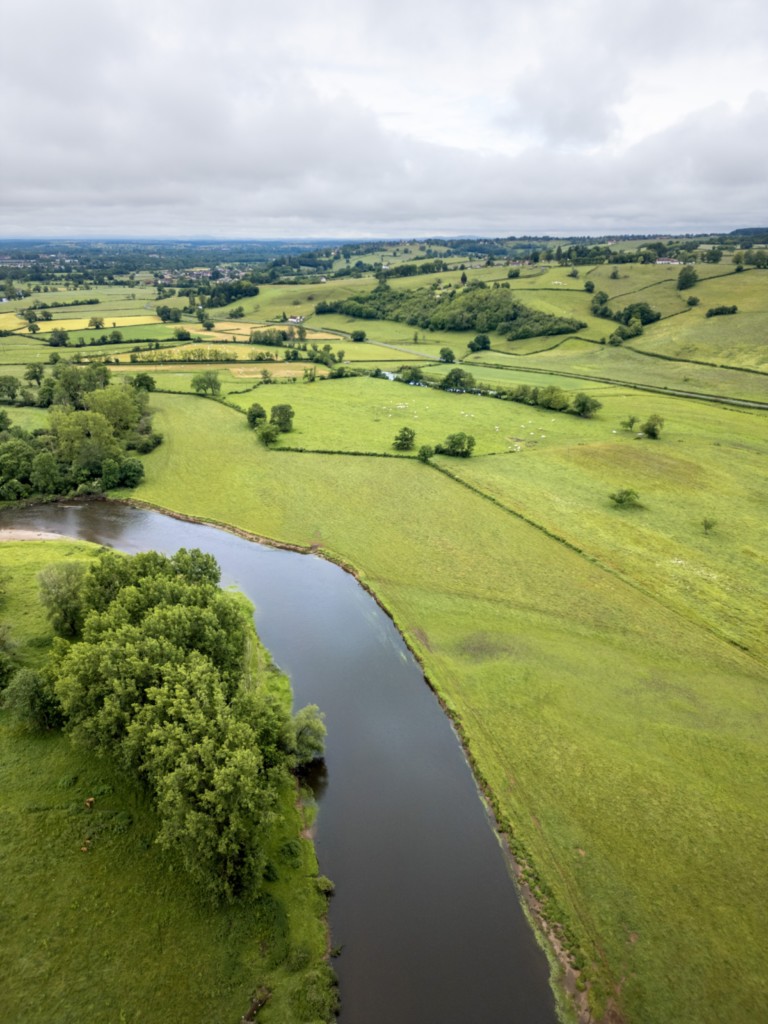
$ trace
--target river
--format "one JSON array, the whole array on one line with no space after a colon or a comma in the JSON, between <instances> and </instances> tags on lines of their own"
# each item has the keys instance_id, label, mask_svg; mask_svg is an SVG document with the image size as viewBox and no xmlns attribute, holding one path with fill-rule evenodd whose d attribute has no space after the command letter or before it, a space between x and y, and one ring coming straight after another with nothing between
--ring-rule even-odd
<instances>
[{"instance_id":1,"label":"river","mask_svg":"<svg viewBox=\"0 0 768 1024\"><path fill-rule=\"evenodd\" d=\"M333 879L337 891L329 906L332 944L343 949L334 963L339 979L344 1024L556 1024L547 961L522 910L514 882L454 730L392 622L353 577L321 558L264 546L212 527L180 521L156 512L103 502L73 503L0 511L0 527L53 531L131 552L152 549L171 554L181 547L198 547L217 557L225 584L237 585L256 606L256 629L278 665L291 676L296 706L316 702L325 713L328 731L324 774L315 781L319 809L315 842L321 871Z\"/></svg>"}]
</instances>

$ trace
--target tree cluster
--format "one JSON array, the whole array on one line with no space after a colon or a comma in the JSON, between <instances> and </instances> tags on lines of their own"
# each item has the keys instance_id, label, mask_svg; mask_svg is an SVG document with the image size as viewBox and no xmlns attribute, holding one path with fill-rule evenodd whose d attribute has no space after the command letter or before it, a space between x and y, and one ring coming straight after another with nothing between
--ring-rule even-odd
<instances>
[{"instance_id":1,"label":"tree cluster","mask_svg":"<svg viewBox=\"0 0 768 1024\"><path fill-rule=\"evenodd\" d=\"M486 351L489 350L491 346L490 339L487 334L477 334L468 344L468 349L472 352Z\"/></svg>"},{"instance_id":2,"label":"tree cluster","mask_svg":"<svg viewBox=\"0 0 768 1024\"><path fill-rule=\"evenodd\" d=\"M162 436L152 432L146 389L126 383L107 388L106 366L81 368L63 362L54 368L54 376L43 379L37 390L45 392L38 404L51 406L48 427L30 432L10 425L7 413L0 420L0 500L16 500L33 496L102 491L121 486L134 488L141 480L145 472L141 461L129 452L147 453L159 444Z\"/></svg>"},{"instance_id":3,"label":"tree cluster","mask_svg":"<svg viewBox=\"0 0 768 1024\"><path fill-rule=\"evenodd\" d=\"M275 443L281 433L290 433L293 429L294 410L291 405L284 403L277 404L271 407L270 414L268 422L266 411L260 403L253 403L248 409L246 414L249 427L256 430L261 441L267 446Z\"/></svg>"},{"instance_id":4,"label":"tree cluster","mask_svg":"<svg viewBox=\"0 0 768 1024\"><path fill-rule=\"evenodd\" d=\"M637 428L640 433L651 439L659 439L664 423L664 419L658 414L653 413L642 425ZM631 415L621 422L621 426L625 429L630 431L634 430L639 421L637 415Z\"/></svg>"},{"instance_id":5,"label":"tree cluster","mask_svg":"<svg viewBox=\"0 0 768 1024\"><path fill-rule=\"evenodd\" d=\"M56 639L47 673L69 733L78 742L112 758L146 785L156 806L160 824L156 842L179 856L191 877L215 898L229 900L253 891L261 881L267 861L263 838L276 813L278 791L294 769L321 754L324 730L317 708L307 707L292 718L287 703L251 674L249 651L254 641L250 609L242 598L219 590L219 567L210 555L183 549L169 559L153 551L131 557L105 551L90 566L57 581L59 566L42 578L43 598L59 631L75 640Z\"/></svg>"},{"instance_id":6,"label":"tree cluster","mask_svg":"<svg viewBox=\"0 0 768 1024\"><path fill-rule=\"evenodd\" d=\"M402 263L386 269L382 269L378 271L379 276L383 278L402 278L420 275L439 273L448 269L448 265L443 259L437 258L438 259L420 261L417 263Z\"/></svg>"},{"instance_id":7,"label":"tree cluster","mask_svg":"<svg viewBox=\"0 0 768 1024\"><path fill-rule=\"evenodd\" d=\"M605 291L594 292L590 305L592 315L617 322L619 326L614 330L609 339L609 345L620 345L624 341L637 336L643 333L643 327L660 319L661 313L653 308L646 302L636 302L628 305L619 311L614 311L609 305L609 297Z\"/></svg>"},{"instance_id":8,"label":"tree cluster","mask_svg":"<svg viewBox=\"0 0 768 1024\"><path fill-rule=\"evenodd\" d=\"M168 306L164 304L156 306L156 315L165 323L177 323L181 321L182 313L181 308Z\"/></svg>"},{"instance_id":9,"label":"tree cluster","mask_svg":"<svg viewBox=\"0 0 768 1024\"><path fill-rule=\"evenodd\" d=\"M331 344L327 343L320 346L315 342L306 342L306 330L301 324L296 332L293 327L263 330L254 329L250 333L250 343L259 343L284 349L283 354L284 361L294 361L305 360L331 368L341 363L345 355L344 350L333 351ZM267 361L272 357L252 350L249 357L257 361ZM365 331L353 331L351 337L353 341L365 341Z\"/></svg>"},{"instance_id":10,"label":"tree cluster","mask_svg":"<svg viewBox=\"0 0 768 1024\"><path fill-rule=\"evenodd\" d=\"M259 287L253 281L245 279L236 279L216 282L204 300L204 305L209 308L216 308L225 306L237 300L248 297L253 297L259 295Z\"/></svg>"},{"instance_id":11,"label":"tree cluster","mask_svg":"<svg viewBox=\"0 0 768 1024\"><path fill-rule=\"evenodd\" d=\"M466 458L470 457L475 446L475 438L463 432L458 432L449 435L443 443L435 445L434 450L436 454L442 454L453 457L459 457Z\"/></svg>"},{"instance_id":12,"label":"tree cluster","mask_svg":"<svg viewBox=\"0 0 768 1024\"><path fill-rule=\"evenodd\" d=\"M709 308L705 315L708 318L725 315L732 315L738 313L738 307L735 305L720 305L720 306Z\"/></svg>"},{"instance_id":13,"label":"tree cluster","mask_svg":"<svg viewBox=\"0 0 768 1024\"><path fill-rule=\"evenodd\" d=\"M316 313L337 313L361 319L388 319L431 330L475 330L482 334L494 330L512 340L569 333L586 326L582 321L529 309L516 299L506 283L498 287L488 288L481 282L475 282L462 289L451 288L441 291L433 287L401 291L394 290L383 280L373 291L332 302L323 301L316 305Z\"/></svg>"}]
</instances>

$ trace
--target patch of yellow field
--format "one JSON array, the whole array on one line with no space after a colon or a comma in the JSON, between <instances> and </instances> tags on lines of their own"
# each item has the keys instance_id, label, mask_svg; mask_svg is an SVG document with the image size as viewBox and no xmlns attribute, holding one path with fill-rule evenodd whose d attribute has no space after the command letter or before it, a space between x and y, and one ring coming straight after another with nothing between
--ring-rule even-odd
<instances>
[{"instance_id":1,"label":"patch of yellow field","mask_svg":"<svg viewBox=\"0 0 768 1024\"><path fill-rule=\"evenodd\" d=\"M149 314L141 316L111 316L107 314L104 318L104 330L119 329L123 327L152 324L156 324L161 322L157 316ZM41 323L41 331L49 331L55 329L62 329L68 331L88 330L91 317L56 319ZM97 312L91 316L101 316Z\"/></svg>"},{"instance_id":2,"label":"patch of yellow field","mask_svg":"<svg viewBox=\"0 0 768 1024\"><path fill-rule=\"evenodd\" d=\"M15 330L25 325L25 321L18 317L15 312L10 311L0 313L0 329L5 330Z\"/></svg>"}]
</instances>

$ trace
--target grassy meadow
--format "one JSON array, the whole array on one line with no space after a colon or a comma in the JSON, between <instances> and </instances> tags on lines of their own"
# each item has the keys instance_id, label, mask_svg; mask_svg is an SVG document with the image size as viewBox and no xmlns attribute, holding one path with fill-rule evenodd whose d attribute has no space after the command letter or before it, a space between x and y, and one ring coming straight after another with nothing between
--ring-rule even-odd
<instances>
[{"instance_id":1,"label":"grassy meadow","mask_svg":"<svg viewBox=\"0 0 768 1024\"><path fill-rule=\"evenodd\" d=\"M452 420L447 404L473 413L485 446L498 415L512 416L534 442L517 452L437 462L483 494L418 461L265 451L234 409L163 394L154 398L166 442L146 459L147 479L135 494L146 501L292 543L315 547L353 566L389 609L461 728L479 775L490 786L498 811L550 900L550 913L576 938L596 1013L614 1004L629 1022L754 1020L768 1000L763 963L767 948L762 911L768 892L762 865L768 759L761 724L768 709L765 655L758 642L765 605L764 519L761 506L765 419L722 409L701 421L701 405L670 399L669 426L658 442L632 440L615 422L629 410L645 415L636 393L607 395L599 418L590 421L466 395L445 395L394 385L405 397L393 404L355 380L296 386L279 399L294 403L297 429L325 438L333 431L332 395L341 421L347 414L361 442L386 444L394 419L381 428L386 405L435 401L435 422ZM649 508L625 512L611 507L608 491L635 484ZM740 465L744 480L729 513L715 492L738 478ZM741 584L744 619L722 615ZM712 511L722 522L705 537L699 519ZM582 555L547 534L546 529L583 548ZM711 880L728 878L728 899ZM713 473L713 495L701 489Z\"/></svg>"},{"instance_id":2,"label":"grassy meadow","mask_svg":"<svg viewBox=\"0 0 768 1024\"><path fill-rule=\"evenodd\" d=\"M699 265L696 287L677 292L678 265L636 264L585 266L524 266L512 281L505 266L468 266L469 282L506 283L531 308L586 321L579 334L512 341L491 333L492 351L467 352L473 332L428 331L403 323L314 314L315 304L371 290L374 277L263 285L259 294L224 307L204 341L241 357L235 365L128 364L130 340L150 336L172 342L174 326L156 323L154 288L94 289L102 301L82 314L125 319L125 345L82 348L83 357L121 358L115 375L147 370L161 389L151 399L164 443L144 459L146 479L129 497L320 552L353 568L392 615L457 724L476 770L551 924L570 942L596 1019L618 1024L742 1024L768 1015L765 841L767 819L768 609L768 412L676 396L680 392L768 403L768 270L735 271L729 260ZM141 945L158 936L172 963L192 962L201 1021L238 1018L243 990L272 971L285 1002L274 1001L259 1020L305 1020L295 1009L300 975L282 976L283 965L264 963L252 918L206 921L217 943L207 943L203 910L182 900L173 867L145 870L150 812L101 765L82 764L66 773L64 741L24 737L3 723L11 798L4 839L24 838L6 866L9 904L22 906L15 876L31 878L37 915L48 897L61 935L72 936L85 909L88 928L72 953L74 965L94 946L104 951L94 992L113 991L104 1020L186 1019L182 1002L157 1018L129 1014L162 981ZM278 326L283 316L305 316L308 340L331 345L355 369L420 363L432 379L449 372L438 351L448 345L480 384L499 389L521 384L588 392L603 404L592 419L474 395L454 394L367 377L302 382L306 363L245 363L253 326ZM46 648L46 627L27 599L42 547L3 547L13 580L8 608L30 663ZM599 343L616 325L592 315L585 280L607 293L613 309L646 301L663 316L619 348ZM416 430L416 449L463 430L478 441L472 459L435 458L430 466L391 447L402 425ZM241 415L253 402L294 406L294 429L266 450ZM65 844L79 837L81 787L104 787L106 821L93 857ZM37 336L0 337L2 372L22 375L27 361L47 362L50 351ZM16 1000L50 968L43 946L26 953L15 936L7 955L24 967L8 992ZM396 290L460 284L460 261L452 258L450 270L390 281ZM192 377L215 368L227 405L191 394ZM136 1001L108 973L126 956L137 964ZM621 425L632 415L639 425L654 412L666 421L659 440L650 440ZM305 924L316 943L314 896L306 895L306 915L285 941L292 948ZM98 899L117 907L105 933L90 932ZM412 261L419 253L390 245L363 261ZM30 430L44 422L44 410L10 409L12 420ZM58 900L55 883L69 893L86 864L88 896ZM639 492L640 508L618 508L609 496L624 487ZM113 895L104 888L120 851L125 850L125 869ZM736 303L737 315L706 318L707 308ZM125 835L109 831L124 812L135 824ZM37 851L42 827L59 838ZM243 305L244 320L225 319L228 308ZM0 311L0 329L15 318L15 307ZM352 343L349 333L364 329L366 342ZM63 306L56 318L80 314Z\"/></svg>"},{"instance_id":3,"label":"grassy meadow","mask_svg":"<svg viewBox=\"0 0 768 1024\"><path fill-rule=\"evenodd\" d=\"M595 344L572 338L560 339L539 339L540 350L519 355L505 354L497 351L480 353L468 358L467 363L474 364L472 371L477 377L485 379L485 372L479 367L487 362L512 368L544 370L551 373L574 374L586 379L608 380L644 388L665 389L765 403L768 390L766 376L728 368L649 357L645 350L640 350L640 343L646 344L651 335L649 330L646 335L634 340L632 344L619 347ZM686 317L674 318L677 324Z\"/></svg>"},{"instance_id":4,"label":"grassy meadow","mask_svg":"<svg viewBox=\"0 0 768 1024\"><path fill-rule=\"evenodd\" d=\"M69 1024L91 1021L163 1024L171 1020L223 1024L238 1020L249 1009L251 993L263 984L274 993L259 1019L282 1024L323 1018L325 931L323 920L325 901L316 887L317 864L309 841L287 848L303 824L292 786L283 793L284 826L274 829L270 854L276 876L257 901L216 908L192 891L180 865L154 845L155 816L144 791L104 759L74 747L65 736L26 733L0 711L0 771L4 796L0 830L0 969L3 979L0 1007L4 1021ZM90 558L98 549L90 545L52 541L0 543L0 567L7 590L3 611L24 664L39 665L50 641L50 631L37 598L36 574L53 561ZM269 685L284 688L282 676ZM95 796L92 810L84 801Z\"/></svg>"},{"instance_id":5,"label":"grassy meadow","mask_svg":"<svg viewBox=\"0 0 768 1024\"><path fill-rule=\"evenodd\" d=\"M768 271L750 270L742 273L700 281L691 292L700 300L699 305L675 322L655 324L653 329L633 343L639 349L661 353L668 356L760 370L768 375ZM737 305L738 311L735 315L706 318L707 309L723 306ZM768 379L763 384L768 391Z\"/></svg>"}]
</instances>

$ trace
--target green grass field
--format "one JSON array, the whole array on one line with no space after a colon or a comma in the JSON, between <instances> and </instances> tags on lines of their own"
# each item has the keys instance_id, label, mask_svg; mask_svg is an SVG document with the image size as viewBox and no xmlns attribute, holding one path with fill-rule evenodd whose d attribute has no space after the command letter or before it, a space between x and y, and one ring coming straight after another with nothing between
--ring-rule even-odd
<instances>
[{"instance_id":1,"label":"green grass field","mask_svg":"<svg viewBox=\"0 0 768 1024\"><path fill-rule=\"evenodd\" d=\"M0 338L0 363L5 365L24 364L31 362L41 362L46 363L52 350L45 344L30 336L13 335L9 337Z\"/></svg>"},{"instance_id":2,"label":"green grass field","mask_svg":"<svg viewBox=\"0 0 768 1024\"><path fill-rule=\"evenodd\" d=\"M185 327L195 332L200 330L198 323L166 324L153 317L148 316L144 318L125 317L125 320L143 319L141 323L121 323L119 319L115 320L106 318L104 328L95 330L87 328L87 320L84 327L68 327L62 324L70 336L70 343L83 339L90 353L96 346L91 344L105 335L109 335L113 329L118 329L126 341L153 339L162 340L174 340L174 330L180 326ZM48 332L41 331L39 337L44 340ZM107 345L104 349L112 349L113 345ZM116 328L111 327L114 321Z\"/></svg>"},{"instance_id":3,"label":"green grass field","mask_svg":"<svg viewBox=\"0 0 768 1024\"><path fill-rule=\"evenodd\" d=\"M543 369L555 374L559 372L578 374L587 378L594 377L631 384L762 402L766 401L766 376L738 370L651 357L634 349L646 344L646 335L633 340L632 346L615 347L568 339L559 344L557 339L528 339L526 344L538 341L540 351L515 356L510 353L516 350L512 345L508 354L497 352L481 353L471 359L472 363L502 363L511 367ZM677 324L689 314L674 319ZM481 376L479 367L471 371Z\"/></svg>"},{"instance_id":4,"label":"green grass field","mask_svg":"<svg viewBox=\"0 0 768 1024\"><path fill-rule=\"evenodd\" d=\"M658 443L613 434L613 420L628 409L645 414L637 395L608 397L600 420L585 422L508 405L538 443L516 453L440 463L547 528L585 546L582 556L505 509L417 461L265 451L235 411L170 396L154 397L166 443L146 459L147 481L136 494L147 501L288 542L316 546L355 567L392 613L454 715L519 847L525 850L585 957L595 1010L616 1001L627 1020L649 1024L757 1020L768 998L763 962L768 950L762 908L768 898L763 845L768 760L761 723L768 709L765 659L729 644L721 634L753 644L765 593L760 502L765 419L719 410L706 422L697 403L670 402L669 429ZM377 382L339 381L291 388L290 400L319 433L330 428L323 389ZM713 535L700 537L708 474L718 490L737 477L740 465L745 481ZM756 605L748 622L715 621L718 601L726 607L740 578ZM612 508L605 491L636 484L649 509L628 515ZM372 437L381 425L365 420L365 391L357 399L358 434ZM443 396L466 410L469 396ZM727 897L712 881L727 878ZM651 563L662 562L658 586ZM507 405L478 398L494 410ZM673 601L675 573L682 593Z\"/></svg>"},{"instance_id":5,"label":"green grass field","mask_svg":"<svg viewBox=\"0 0 768 1024\"><path fill-rule=\"evenodd\" d=\"M283 793L284 824L272 836L271 857L277 876L258 901L224 908L216 908L195 896L179 866L152 843L157 823L144 792L107 761L73 747L65 736L23 733L4 712L0 714L0 772L4 796L0 827L0 971L3 978L0 1006L4 1020L77 1024L83 1021L167 1023L172 1020L209 1024L229 1024L249 1010L251 992L264 984L274 995L259 1019L284 1024L324 1017L320 996L326 937L322 918L326 904L315 883L317 867L311 843L302 841L295 861L280 852L285 841L296 836L301 826L293 787ZM89 558L98 548L69 542L6 542L0 545L0 567L8 588L3 611L25 664L39 664L51 638L36 595L36 574L52 560ZM89 796L96 797L92 811L84 806ZM279 676L272 685L285 687Z\"/></svg>"},{"instance_id":6,"label":"green grass field","mask_svg":"<svg viewBox=\"0 0 768 1024\"><path fill-rule=\"evenodd\" d=\"M312 386L293 387L287 397L283 389L259 390L258 394L234 395L231 400L244 410L257 400L268 410L270 405L289 400L295 411L294 431L281 435L277 445L331 450L394 453L392 445L395 434L405 425L416 431L416 451L421 444L435 444L444 440L448 434L463 431L476 437L478 453L505 452L515 444L513 436L519 416L512 403L480 401L475 396L456 396L432 389L408 386L392 381L365 377L318 382Z\"/></svg>"},{"instance_id":7,"label":"green grass field","mask_svg":"<svg viewBox=\"0 0 768 1024\"><path fill-rule=\"evenodd\" d=\"M35 407L5 407L9 415L12 425L21 427L26 430L31 431L37 429L46 427L48 425L49 415L48 410Z\"/></svg>"},{"instance_id":8,"label":"green grass field","mask_svg":"<svg viewBox=\"0 0 768 1024\"><path fill-rule=\"evenodd\" d=\"M768 530L761 498L768 444L768 413L695 403L602 387L589 390L604 406L592 420L473 395L458 395L369 378L328 381L292 389L288 397L295 411L294 430L281 436L277 446L340 451L393 453L392 439L403 425L416 430L414 456L421 443L435 445L450 433L462 430L476 437L475 458L443 464L488 495L546 527L688 615L768 659L768 644L764 632L765 595L768 591ZM667 424L659 441L642 440L620 425L633 414L641 425L653 412L663 416ZM609 494L625 486L637 489L645 509L621 512L609 499ZM233 395L232 401L245 410L255 401L282 400L283 392L259 390L258 394ZM716 519L717 528L705 535L702 519ZM492 453L506 456L490 460L476 457ZM539 378L535 383L542 387L551 381Z\"/></svg>"},{"instance_id":9,"label":"green grass field","mask_svg":"<svg viewBox=\"0 0 768 1024\"><path fill-rule=\"evenodd\" d=\"M148 370L167 393L152 396L164 444L144 460L148 476L134 496L166 508L318 550L353 567L389 610L457 723L499 816L542 891L549 919L565 926L583 960L594 1015L616 1010L611 1024L735 1024L764 1018L768 1004L765 850L768 762L763 723L768 709L766 465L768 413L674 397L673 390L767 402L766 376L746 370L768 369L766 271L736 273L725 259L721 265L698 264L699 284L679 294L676 265L633 265L581 267L576 279L562 265L525 268L509 285L530 307L585 320L578 337L545 337L513 342L492 335L493 351L466 356L472 332L426 332L404 324L313 314L315 303L370 290L373 278L263 286L233 330L300 313L310 330L367 331L365 344L331 341L358 367L419 361L432 378L450 369L433 361L446 344L487 387L555 385L570 393L585 390L604 404L593 420L479 396L451 394L368 378L261 386L260 371L303 374L304 364L217 366L224 396L241 409L290 402L296 429L267 451L235 409L191 396L191 379L205 367L120 366L121 372ZM623 347L593 344L613 330L611 322L591 316L584 280L607 292L613 309L646 300L664 316ZM392 439L404 424L416 430L416 448L462 430L477 437L476 454L469 460L438 458L428 467L414 459L317 454L312 449L393 456ZM3 370L22 374L44 345L19 336L0 339ZM640 438L620 425L631 414L641 422L653 412L666 419L659 441ZM459 260L446 272L391 281L403 290L459 281ZM608 495L627 486L640 492L641 509L618 509ZM507 267L469 267L469 280L507 281ZM136 290L136 315L154 312L154 289ZM13 421L36 426L40 410L10 410ZM736 303L736 316L705 318L707 307ZM412 260L414 255L388 248L365 259ZM127 315L124 291L105 292L106 301Z\"/></svg>"},{"instance_id":10,"label":"green grass field","mask_svg":"<svg viewBox=\"0 0 768 1024\"><path fill-rule=\"evenodd\" d=\"M255 365L246 369L254 371L256 376L238 377L228 365L198 364L190 368L185 364L181 364L184 368L179 370L174 366L155 366L151 364L136 363L131 365L120 371L128 373L147 372L155 379L156 386L161 390L193 395L192 380L199 373L211 370L218 374L222 396L227 396L232 392L247 390L258 383L260 370L266 368L273 372L277 371L268 363ZM291 372L298 372L294 368Z\"/></svg>"},{"instance_id":11,"label":"green grass field","mask_svg":"<svg viewBox=\"0 0 768 1024\"><path fill-rule=\"evenodd\" d=\"M692 291L700 300L700 304L683 317L654 325L640 338L633 343L639 349L661 353L668 356L762 370L768 375L768 271L751 270L743 273L701 281ZM721 305L737 305L737 315L706 318L706 310ZM768 393L768 377L762 384Z\"/></svg>"}]
</instances>

